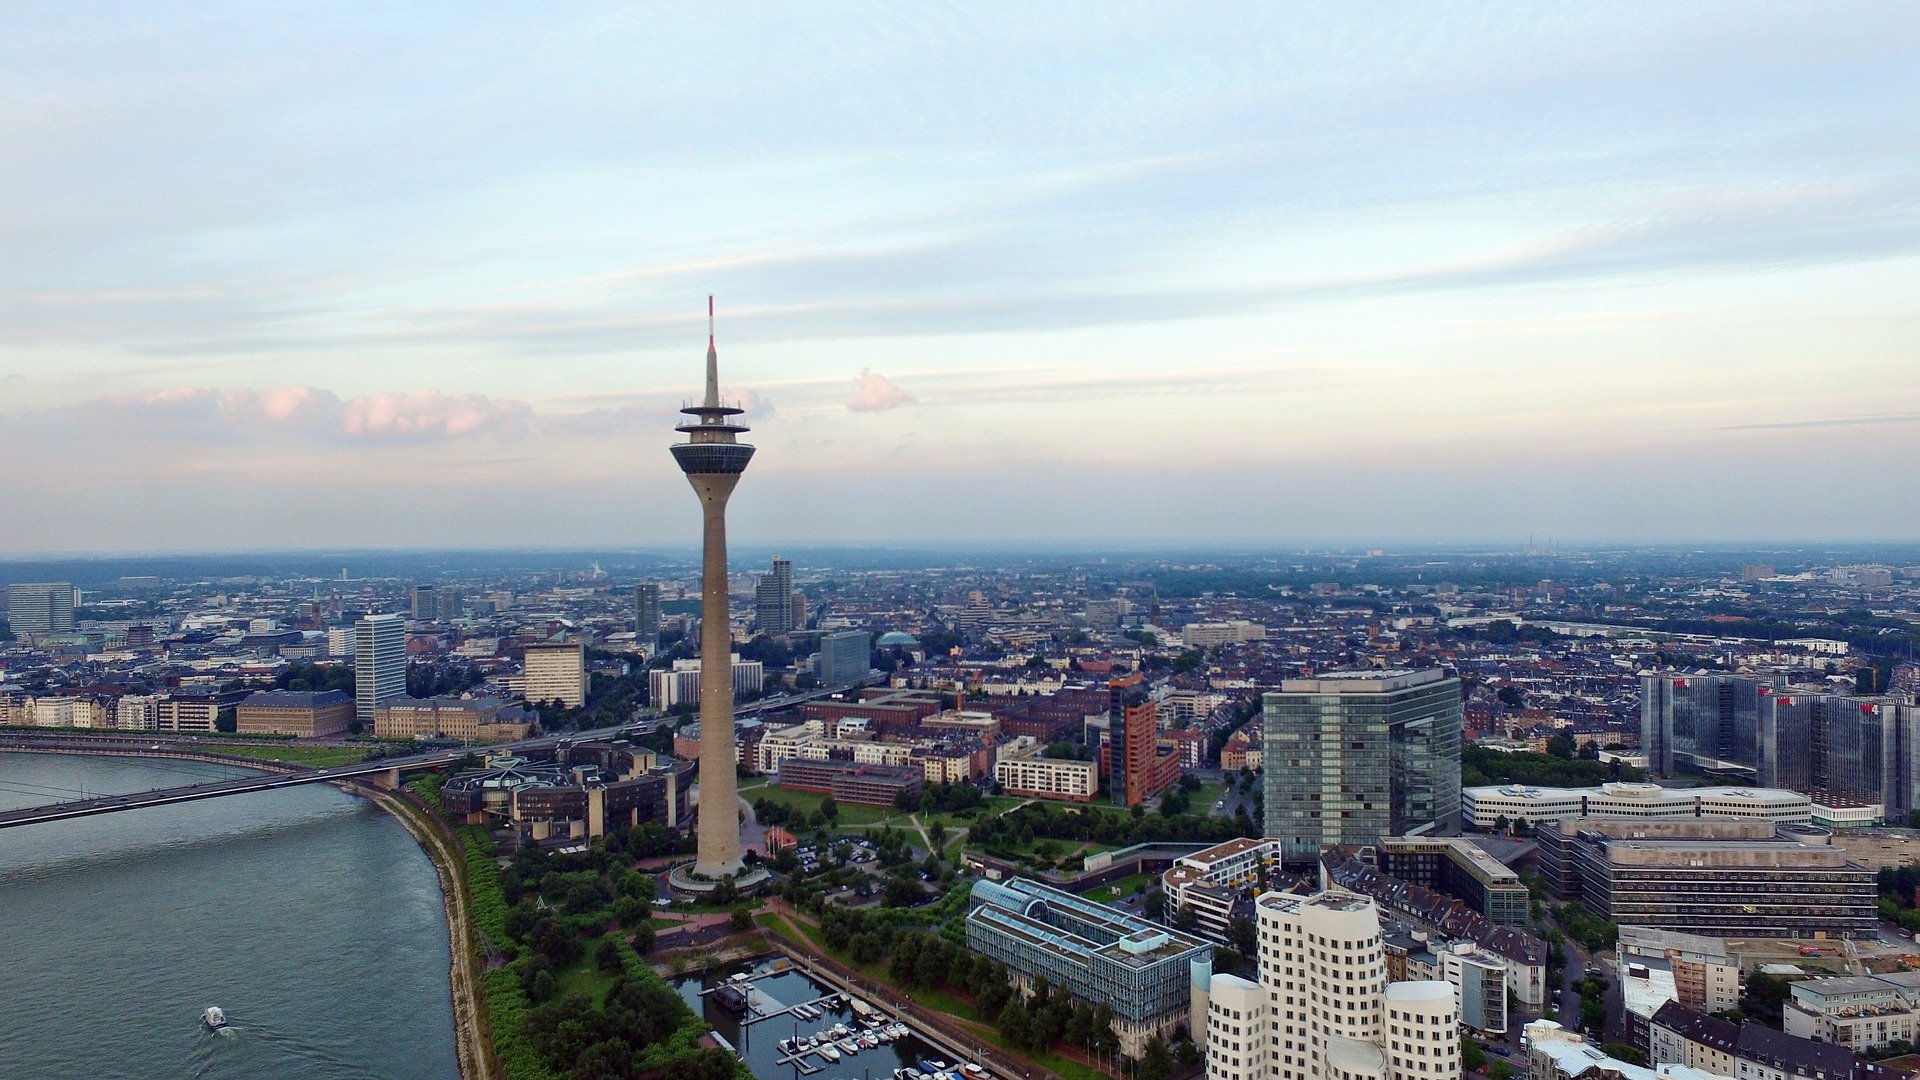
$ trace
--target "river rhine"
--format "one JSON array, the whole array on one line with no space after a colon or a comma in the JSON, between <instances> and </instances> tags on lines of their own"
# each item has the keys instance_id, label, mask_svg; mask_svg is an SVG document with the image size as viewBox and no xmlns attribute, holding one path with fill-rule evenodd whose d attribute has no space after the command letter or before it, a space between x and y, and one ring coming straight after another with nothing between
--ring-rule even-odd
<instances>
[{"instance_id":1,"label":"river rhine","mask_svg":"<svg viewBox=\"0 0 1920 1080\"><path fill-rule=\"evenodd\" d=\"M376 807L324 784L0 831L0 1077L17 1078L457 1078L458 1072L448 980L450 945L436 874L405 828ZM238 770L186 761L0 753L0 809L240 775ZM221 1005L233 1022L230 1032L209 1035L200 1020L208 1005Z\"/></svg>"}]
</instances>

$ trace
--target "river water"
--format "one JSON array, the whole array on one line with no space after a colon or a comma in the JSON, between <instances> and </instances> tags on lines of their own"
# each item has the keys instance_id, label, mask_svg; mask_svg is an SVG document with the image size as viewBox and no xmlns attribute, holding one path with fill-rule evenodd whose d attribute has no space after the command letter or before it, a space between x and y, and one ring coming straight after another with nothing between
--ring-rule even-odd
<instances>
[{"instance_id":1,"label":"river water","mask_svg":"<svg viewBox=\"0 0 1920 1080\"><path fill-rule=\"evenodd\" d=\"M458 1072L448 980L450 946L435 870L403 827L380 809L324 784L0 831L0 1078L457 1078ZM91 795L128 793L244 774L241 770L192 762L64 755L0 754L0 809ZM208 1005L220 1005L233 1022L229 1031L210 1035L200 1022Z\"/></svg>"}]
</instances>

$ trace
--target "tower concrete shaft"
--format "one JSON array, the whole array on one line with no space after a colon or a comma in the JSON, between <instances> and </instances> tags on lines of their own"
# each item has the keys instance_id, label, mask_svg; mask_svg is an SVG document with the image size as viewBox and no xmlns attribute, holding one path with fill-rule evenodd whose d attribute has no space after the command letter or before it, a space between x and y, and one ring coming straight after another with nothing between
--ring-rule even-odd
<instances>
[{"instance_id":1,"label":"tower concrete shaft","mask_svg":"<svg viewBox=\"0 0 1920 1080\"><path fill-rule=\"evenodd\" d=\"M733 419L744 410L723 404L719 396L716 349L711 329L712 301L709 297L710 338L703 400L680 411L697 418L676 428L689 439L672 447L673 454L701 501L703 526L699 805L695 875L717 879L743 870L737 798L734 704L725 514L727 502L755 449L737 441L736 435L749 429Z\"/></svg>"},{"instance_id":2,"label":"tower concrete shaft","mask_svg":"<svg viewBox=\"0 0 1920 1080\"><path fill-rule=\"evenodd\" d=\"M738 814L733 684L725 508L739 474L707 474L688 477L702 504L703 531L700 708L699 812L697 822L696 875L718 878L741 871L741 840Z\"/></svg>"}]
</instances>

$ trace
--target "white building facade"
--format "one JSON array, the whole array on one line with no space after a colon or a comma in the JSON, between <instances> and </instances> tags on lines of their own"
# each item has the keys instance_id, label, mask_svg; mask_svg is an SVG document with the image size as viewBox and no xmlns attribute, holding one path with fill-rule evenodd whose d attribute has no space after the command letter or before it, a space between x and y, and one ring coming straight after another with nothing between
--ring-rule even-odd
<instances>
[{"instance_id":1,"label":"white building facade","mask_svg":"<svg viewBox=\"0 0 1920 1080\"><path fill-rule=\"evenodd\" d=\"M1206 1010L1204 1033L1208 1080L1451 1080L1460 1076L1459 1013L1454 987L1438 981L1388 983L1377 909L1368 897L1330 890L1310 897L1289 893L1264 893L1255 903L1258 926L1258 982L1227 975L1211 976L1203 994Z\"/></svg>"}]
</instances>

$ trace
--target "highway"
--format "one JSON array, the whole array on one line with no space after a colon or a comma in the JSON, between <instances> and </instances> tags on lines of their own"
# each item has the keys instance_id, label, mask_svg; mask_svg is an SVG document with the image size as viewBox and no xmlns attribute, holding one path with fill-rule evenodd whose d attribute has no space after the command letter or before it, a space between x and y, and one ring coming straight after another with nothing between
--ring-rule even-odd
<instances>
[{"instance_id":1,"label":"highway","mask_svg":"<svg viewBox=\"0 0 1920 1080\"><path fill-rule=\"evenodd\" d=\"M140 793L89 798L0 812L1 829L316 783L362 778L398 770L445 768L474 753L521 755L553 750L565 744L624 735L638 728L651 728L652 720L595 729L560 733L480 747L457 746L339 766L305 768L228 780L186 785ZM44 733L15 731L0 735L0 749L99 751L122 753L220 755L218 739L125 732L85 733L51 728ZM736 711L736 715L753 715L850 690L843 686L760 700ZM234 758L234 765L271 768L272 763Z\"/></svg>"}]
</instances>

